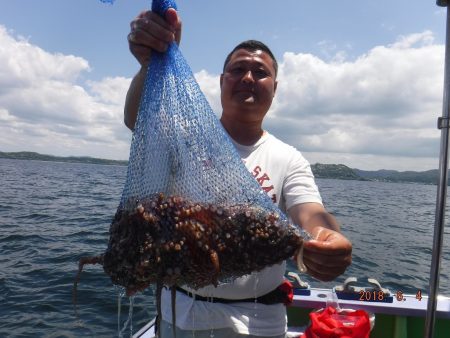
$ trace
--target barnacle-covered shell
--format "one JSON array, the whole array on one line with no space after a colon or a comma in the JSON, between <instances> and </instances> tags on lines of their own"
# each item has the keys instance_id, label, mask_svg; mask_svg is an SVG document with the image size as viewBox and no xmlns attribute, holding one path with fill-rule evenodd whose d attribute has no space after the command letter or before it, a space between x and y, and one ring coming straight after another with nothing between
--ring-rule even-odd
<instances>
[{"instance_id":1,"label":"barnacle-covered shell","mask_svg":"<svg viewBox=\"0 0 450 338\"><path fill-rule=\"evenodd\" d=\"M268 212L256 206L248 205L215 205L189 201L178 196L165 197L159 194L147 199L136 201L130 200L122 209L118 210L110 228L110 239L103 261L104 270L111 278L113 282L126 288L129 294L142 290L154 283L159 282L169 286L178 285L186 285L195 289L245 275L293 256L302 246L302 238L296 228L281 220L279 216L272 211Z\"/></svg>"}]
</instances>

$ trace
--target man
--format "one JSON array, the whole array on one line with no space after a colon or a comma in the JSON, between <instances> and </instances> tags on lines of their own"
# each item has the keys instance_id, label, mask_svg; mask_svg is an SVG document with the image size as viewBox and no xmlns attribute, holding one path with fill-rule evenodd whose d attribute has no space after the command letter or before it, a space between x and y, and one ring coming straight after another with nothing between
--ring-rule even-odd
<instances>
[{"instance_id":1,"label":"man","mask_svg":"<svg viewBox=\"0 0 450 338\"><path fill-rule=\"evenodd\" d=\"M327 212L323 206L308 163L296 149L278 140L262 129L262 122L271 105L277 86L276 78L278 65L271 51L262 42L250 40L239 45L227 56L220 79L222 112L220 121L232 140L249 170L273 200L296 223L315 238L304 245L304 262L310 275L320 280L329 281L343 273L351 261L351 244L339 231L339 226L334 217ZM248 301L269 294L282 282L286 264L282 263L217 287L209 286L198 290L180 289L176 297L177 337L192 336L191 330L195 330L195 337L209 337L212 332L216 338L246 336L284 337L286 329L286 313L282 302L271 304ZM153 50L164 52L172 41L180 42L181 22L175 10L169 9L164 19L151 12L143 12L131 22L131 31L128 37L130 50L141 65L141 69L132 80L125 104L125 123L130 129L134 128L147 66ZM164 292L161 331L163 337L171 336L171 309L169 292ZM204 301L213 296L214 302ZM197 295L193 298L191 292Z\"/></svg>"}]
</instances>

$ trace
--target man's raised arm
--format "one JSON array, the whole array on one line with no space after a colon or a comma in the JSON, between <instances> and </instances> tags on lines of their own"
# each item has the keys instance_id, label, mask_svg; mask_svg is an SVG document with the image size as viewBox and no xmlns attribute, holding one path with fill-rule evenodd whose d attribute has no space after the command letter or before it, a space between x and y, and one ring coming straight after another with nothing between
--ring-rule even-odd
<instances>
[{"instance_id":1,"label":"man's raised arm","mask_svg":"<svg viewBox=\"0 0 450 338\"><path fill-rule=\"evenodd\" d=\"M130 24L131 29L128 37L129 49L141 66L139 72L134 76L127 93L124 110L124 120L125 124L129 129L133 130L136 122L141 96L147 69L151 56L152 50L163 52L167 50L168 46L173 40L179 44L181 37L181 21L177 13L174 9L169 9L166 14L164 19L155 13L148 11L141 12Z\"/></svg>"}]
</instances>

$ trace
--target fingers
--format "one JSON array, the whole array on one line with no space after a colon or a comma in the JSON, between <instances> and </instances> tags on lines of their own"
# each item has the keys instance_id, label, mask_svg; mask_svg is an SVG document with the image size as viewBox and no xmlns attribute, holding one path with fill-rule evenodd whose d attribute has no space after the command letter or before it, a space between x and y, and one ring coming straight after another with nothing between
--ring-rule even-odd
<instances>
[{"instance_id":1,"label":"fingers","mask_svg":"<svg viewBox=\"0 0 450 338\"><path fill-rule=\"evenodd\" d=\"M169 43L175 40L175 34L170 25L162 18L156 14L148 11L144 16L139 16L130 23L131 31L129 35L129 39L130 43L138 44L144 46L149 47L160 52L164 52L167 48Z\"/></svg>"},{"instance_id":2,"label":"fingers","mask_svg":"<svg viewBox=\"0 0 450 338\"><path fill-rule=\"evenodd\" d=\"M338 236L333 236L333 238L329 238L325 241L313 240L308 241L304 243L304 248L305 250L313 253L317 253L330 256L340 255L345 254L349 254L352 250L352 245L345 237L336 235Z\"/></svg>"},{"instance_id":3,"label":"fingers","mask_svg":"<svg viewBox=\"0 0 450 338\"><path fill-rule=\"evenodd\" d=\"M352 246L350 241L341 234L334 231L329 230L321 232L316 240L308 241L304 243L304 262L307 268L307 272L312 276L323 281L330 281L342 274L351 263L352 257L351 259Z\"/></svg>"},{"instance_id":4,"label":"fingers","mask_svg":"<svg viewBox=\"0 0 450 338\"><path fill-rule=\"evenodd\" d=\"M327 260L325 264L321 259L313 256L312 257L308 257L304 256L303 261L307 269L307 273L316 278L322 281L329 281L333 280L337 277L344 273L349 264L346 258L339 260L339 258L334 260Z\"/></svg>"},{"instance_id":5,"label":"fingers","mask_svg":"<svg viewBox=\"0 0 450 338\"><path fill-rule=\"evenodd\" d=\"M166 51L170 43L174 41L179 41L181 34L181 22L175 10L171 9L167 11L167 20L150 11L141 12L130 24L130 31L127 37L130 51L134 55L141 65L147 64L150 58L152 49L161 52Z\"/></svg>"},{"instance_id":6,"label":"fingers","mask_svg":"<svg viewBox=\"0 0 450 338\"><path fill-rule=\"evenodd\" d=\"M178 45L180 44L181 39L182 23L180 18L176 10L172 8L171 8L167 10L165 18L173 30L175 35L175 40Z\"/></svg>"},{"instance_id":7,"label":"fingers","mask_svg":"<svg viewBox=\"0 0 450 338\"><path fill-rule=\"evenodd\" d=\"M344 236L340 233L326 228L320 228L313 240L307 241L304 244L305 250L322 254L328 255L351 254L352 249L352 245L350 241Z\"/></svg>"},{"instance_id":8,"label":"fingers","mask_svg":"<svg viewBox=\"0 0 450 338\"><path fill-rule=\"evenodd\" d=\"M324 268L323 266L315 264L315 263L306 258L304 258L304 264L306 265L307 269L307 273L313 277L321 281L325 281L325 282L334 280L337 277L344 273L346 269L346 265L344 268L343 266L339 267L330 267Z\"/></svg>"},{"instance_id":9,"label":"fingers","mask_svg":"<svg viewBox=\"0 0 450 338\"><path fill-rule=\"evenodd\" d=\"M165 19L166 21L174 31L181 29L181 20L176 10L172 8L168 9L165 15Z\"/></svg>"},{"instance_id":10,"label":"fingers","mask_svg":"<svg viewBox=\"0 0 450 338\"><path fill-rule=\"evenodd\" d=\"M325 268L331 268L344 266L346 267L351 264L351 254L343 254L335 255L321 254L314 252L308 251L305 247L304 252L304 257L309 261L313 263L318 266L322 266Z\"/></svg>"}]
</instances>

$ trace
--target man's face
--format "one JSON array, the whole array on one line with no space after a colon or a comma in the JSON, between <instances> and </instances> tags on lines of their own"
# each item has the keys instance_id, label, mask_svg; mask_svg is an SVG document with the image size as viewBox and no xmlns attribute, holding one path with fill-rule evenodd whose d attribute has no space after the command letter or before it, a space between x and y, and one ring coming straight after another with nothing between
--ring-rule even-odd
<instances>
[{"instance_id":1,"label":"man's face","mask_svg":"<svg viewBox=\"0 0 450 338\"><path fill-rule=\"evenodd\" d=\"M262 121L270 107L274 96L277 84L275 77L275 71L271 57L266 53L260 50L254 51L248 51L244 49L239 49L233 53L220 78L221 92L221 98L223 110L223 114L242 121L249 122Z\"/></svg>"}]
</instances>

